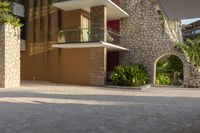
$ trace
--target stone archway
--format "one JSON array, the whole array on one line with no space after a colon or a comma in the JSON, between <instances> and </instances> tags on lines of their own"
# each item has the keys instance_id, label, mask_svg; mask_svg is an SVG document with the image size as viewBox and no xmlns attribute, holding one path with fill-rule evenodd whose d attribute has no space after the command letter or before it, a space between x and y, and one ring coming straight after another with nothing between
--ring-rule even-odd
<instances>
[{"instance_id":1,"label":"stone archway","mask_svg":"<svg viewBox=\"0 0 200 133\"><path fill-rule=\"evenodd\" d=\"M173 55L177 57L178 57L178 59L182 62L183 68L182 73L183 71L183 82L184 84L185 77L185 75L187 80L187 73L186 73L188 69L188 66L186 60L183 56L180 55L182 54L175 52L168 52L170 53L166 53L157 58L154 63L154 67L153 78L153 84L156 85L157 73L157 65L158 61L159 61L164 57Z\"/></svg>"},{"instance_id":2,"label":"stone archway","mask_svg":"<svg viewBox=\"0 0 200 133\"><path fill-rule=\"evenodd\" d=\"M156 64L158 60L167 55L174 55L176 56L182 61L183 65L183 85L186 87L200 87L200 70L195 66L191 63L190 63L188 58L186 54L182 51L180 50L176 50L174 47L174 51L170 52L164 52L166 53L159 55L161 56L157 56L157 58L155 58L153 65L153 76L150 77L154 78L152 80L154 85L155 85L156 77Z\"/></svg>"}]
</instances>

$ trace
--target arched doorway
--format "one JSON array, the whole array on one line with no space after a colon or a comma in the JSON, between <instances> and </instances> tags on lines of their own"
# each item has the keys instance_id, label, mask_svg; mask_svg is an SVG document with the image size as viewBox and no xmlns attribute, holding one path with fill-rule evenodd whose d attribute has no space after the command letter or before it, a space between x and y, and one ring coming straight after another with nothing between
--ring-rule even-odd
<instances>
[{"instance_id":1,"label":"arched doorway","mask_svg":"<svg viewBox=\"0 0 200 133\"><path fill-rule=\"evenodd\" d=\"M155 63L155 73L154 84L157 85L175 85L173 86L183 85L184 81L184 65L182 59L178 56L174 54L166 54L168 55L164 55L157 59L157 61Z\"/></svg>"}]
</instances>

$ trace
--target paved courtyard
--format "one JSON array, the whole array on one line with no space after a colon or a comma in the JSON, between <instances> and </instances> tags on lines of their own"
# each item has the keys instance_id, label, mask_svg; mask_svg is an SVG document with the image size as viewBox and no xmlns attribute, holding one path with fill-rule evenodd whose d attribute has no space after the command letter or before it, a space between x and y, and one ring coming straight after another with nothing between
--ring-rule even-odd
<instances>
[{"instance_id":1,"label":"paved courtyard","mask_svg":"<svg viewBox=\"0 0 200 133\"><path fill-rule=\"evenodd\" d=\"M95 87L79 86L72 86L61 84L56 84L44 82L23 82L21 88L3 89L0 90L0 133L200 133L200 89L166 88L151 88L141 91Z\"/></svg>"}]
</instances>

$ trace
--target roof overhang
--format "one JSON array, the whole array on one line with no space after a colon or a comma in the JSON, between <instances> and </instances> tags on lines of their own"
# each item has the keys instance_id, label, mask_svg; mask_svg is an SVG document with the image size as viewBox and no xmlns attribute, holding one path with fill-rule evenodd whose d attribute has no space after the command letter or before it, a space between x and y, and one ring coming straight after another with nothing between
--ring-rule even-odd
<instances>
[{"instance_id":1,"label":"roof overhang","mask_svg":"<svg viewBox=\"0 0 200 133\"><path fill-rule=\"evenodd\" d=\"M200 0L157 0L159 3L161 7L167 16L168 19L171 20L179 20L183 19L198 18L200 17Z\"/></svg>"},{"instance_id":2,"label":"roof overhang","mask_svg":"<svg viewBox=\"0 0 200 133\"><path fill-rule=\"evenodd\" d=\"M53 7L54 6L65 11L69 11L78 9L82 9L88 12L90 12L90 8L96 6L104 5L107 6L107 11L108 9L107 15L107 19L110 20L116 20L122 18L129 17L129 15L122 9L110 0L66 0L64 1L53 3Z\"/></svg>"},{"instance_id":3,"label":"roof overhang","mask_svg":"<svg viewBox=\"0 0 200 133\"><path fill-rule=\"evenodd\" d=\"M60 44L56 44L51 46L55 48L69 49L84 48L91 48L104 47L108 49L108 51L128 51L128 49L120 46L109 43L107 43L102 41L100 42L96 42L80 43L74 43Z\"/></svg>"}]
</instances>

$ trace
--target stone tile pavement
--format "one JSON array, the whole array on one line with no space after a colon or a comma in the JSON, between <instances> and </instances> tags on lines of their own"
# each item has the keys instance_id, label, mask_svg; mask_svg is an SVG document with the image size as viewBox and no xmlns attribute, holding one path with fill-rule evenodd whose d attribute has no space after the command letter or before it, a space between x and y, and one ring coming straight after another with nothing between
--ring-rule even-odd
<instances>
[{"instance_id":1,"label":"stone tile pavement","mask_svg":"<svg viewBox=\"0 0 200 133\"><path fill-rule=\"evenodd\" d=\"M163 88L150 88L142 91L138 91L123 89L117 89L102 87L81 86L77 86L44 82L29 82L27 81L22 83L22 86L18 88L0 89L0 133L200 133L200 89L176 88L171 88L167 87Z\"/></svg>"}]
</instances>

